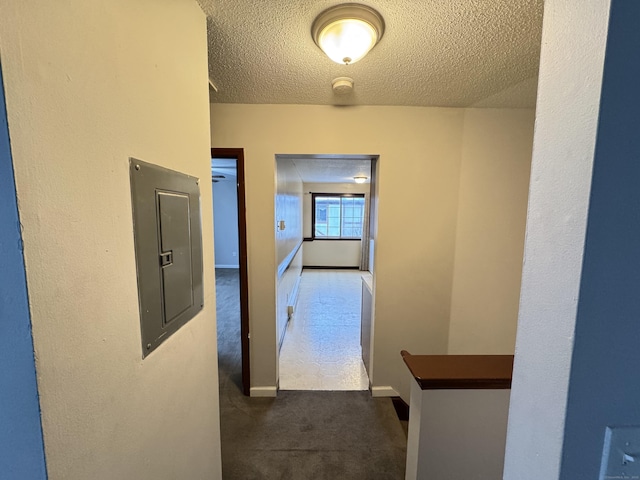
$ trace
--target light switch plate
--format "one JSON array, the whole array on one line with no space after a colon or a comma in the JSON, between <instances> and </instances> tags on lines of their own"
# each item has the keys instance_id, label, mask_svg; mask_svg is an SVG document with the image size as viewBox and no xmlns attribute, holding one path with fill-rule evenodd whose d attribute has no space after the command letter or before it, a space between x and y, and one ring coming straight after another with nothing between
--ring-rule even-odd
<instances>
[{"instance_id":1,"label":"light switch plate","mask_svg":"<svg viewBox=\"0 0 640 480\"><path fill-rule=\"evenodd\" d=\"M640 426L608 426L606 429L600 475L598 480L611 480L615 479L640 480Z\"/></svg>"}]
</instances>

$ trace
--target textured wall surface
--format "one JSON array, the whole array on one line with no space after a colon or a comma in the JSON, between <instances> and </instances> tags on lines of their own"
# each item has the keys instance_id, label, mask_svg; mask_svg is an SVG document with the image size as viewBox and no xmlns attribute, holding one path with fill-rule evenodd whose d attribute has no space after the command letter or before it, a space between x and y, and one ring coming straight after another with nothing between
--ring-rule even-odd
<instances>
[{"instance_id":1,"label":"textured wall surface","mask_svg":"<svg viewBox=\"0 0 640 480\"><path fill-rule=\"evenodd\" d=\"M36 378L27 289L22 248L22 243L6 114L2 74L0 70L0 252L0 270L2 274L0 281L0 369L0 478L40 480L46 478L46 473Z\"/></svg>"},{"instance_id":2,"label":"textured wall surface","mask_svg":"<svg viewBox=\"0 0 640 480\"><path fill-rule=\"evenodd\" d=\"M523 258L524 240L533 131L534 111L528 110L468 109L465 114L459 201L456 237L456 247L448 354L514 354Z\"/></svg>"},{"instance_id":3,"label":"textured wall surface","mask_svg":"<svg viewBox=\"0 0 640 480\"><path fill-rule=\"evenodd\" d=\"M593 0L577 3L571 0L546 0L542 55L536 116L524 261L504 475L507 480L559 479L571 366L591 183L610 1ZM596 474L590 473L566 478L595 478ZM580 456L593 458L593 451ZM589 388L597 390L596 383L590 383Z\"/></svg>"},{"instance_id":4,"label":"textured wall surface","mask_svg":"<svg viewBox=\"0 0 640 480\"><path fill-rule=\"evenodd\" d=\"M561 479L594 478L598 476L606 426L640 425L640 384L632 372L640 362L638 343L640 336L640 273L637 268L640 263L640 188L640 137L638 133L640 98L637 82L640 71L640 32L637 27L640 17L640 3L621 0L613 0L611 4L598 125L586 238L568 398L561 471Z\"/></svg>"},{"instance_id":5,"label":"textured wall surface","mask_svg":"<svg viewBox=\"0 0 640 480\"><path fill-rule=\"evenodd\" d=\"M333 0L274 0L259 2L251 0L198 0L208 16L210 77L219 89L211 98L217 103L395 105L446 106L470 106L482 100L484 107L534 107L535 101L543 5L543 0L457 0L447 1L425 0L376 0L365 3L377 9L385 19L386 28L382 40L363 60L348 66L333 63L315 44L310 33L312 22L321 11L340 2ZM342 76L352 77L355 82L353 93L345 96L334 95L331 86L332 79Z\"/></svg>"},{"instance_id":6,"label":"textured wall surface","mask_svg":"<svg viewBox=\"0 0 640 480\"><path fill-rule=\"evenodd\" d=\"M50 3L11 0L0 3L0 36L9 123L23 235L47 466L51 480L221 478L214 279L213 268L204 268L204 310L142 361L128 160L131 156L207 180L200 183L203 229L204 265L214 265L213 253L205 18L195 1L185 0L117 0L106 3L66 0Z\"/></svg>"}]
</instances>

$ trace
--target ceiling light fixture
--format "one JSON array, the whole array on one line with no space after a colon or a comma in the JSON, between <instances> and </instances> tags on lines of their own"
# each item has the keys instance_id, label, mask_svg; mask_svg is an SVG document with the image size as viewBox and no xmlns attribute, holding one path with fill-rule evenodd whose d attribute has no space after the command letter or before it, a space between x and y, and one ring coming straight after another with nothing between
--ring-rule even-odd
<instances>
[{"instance_id":1,"label":"ceiling light fixture","mask_svg":"<svg viewBox=\"0 0 640 480\"><path fill-rule=\"evenodd\" d=\"M348 65L356 62L365 56L376 44L381 38L384 32L384 21L382 17L376 10L364 5L352 3L348 3L329 8L321 13L314 21L312 27L312 36L315 42L325 53L330 59L337 63Z\"/></svg>"},{"instance_id":2,"label":"ceiling light fixture","mask_svg":"<svg viewBox=\"0 0 640 480\"><path fill-rule=\"evenodd\" d=\"M359 184L362 184L366 182L368 178L365 176L355 176L354 179L355 182Z\"/></svg>"}]
</instances>

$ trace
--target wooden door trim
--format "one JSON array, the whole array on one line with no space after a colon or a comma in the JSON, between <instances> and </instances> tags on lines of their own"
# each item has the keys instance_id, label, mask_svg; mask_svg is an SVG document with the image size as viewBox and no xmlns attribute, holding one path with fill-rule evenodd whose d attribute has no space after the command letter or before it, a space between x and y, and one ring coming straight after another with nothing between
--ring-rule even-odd
<instances>
[{"instance_id":1,"label":"wooden door trim","mask_svg":"<svg viewBox=\"0 0 640 480\"><path fill-rule=\"evenodd\" d=\"M241 356L242 360L242 387L244 395L250 396L250 382L249 309L248 266L247 257L247 234L246 211L245 180L244 153L243 148L211 148L211 158L236 158L237 189L238 221L239 253L240 305Z\"/></svg>"}]
</instances>

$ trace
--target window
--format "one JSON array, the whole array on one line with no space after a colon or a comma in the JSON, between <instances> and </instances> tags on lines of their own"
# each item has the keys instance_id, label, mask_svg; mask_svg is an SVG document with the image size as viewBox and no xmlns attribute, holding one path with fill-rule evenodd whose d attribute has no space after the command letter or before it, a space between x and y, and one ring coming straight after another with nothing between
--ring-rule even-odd
<instances>
[{"instance_id":1,"label":"window","mask_svg":"<svg viewBox=\"0 0 640 480\"><path fill-rule=\"evenodd\" d=\"M362 239L362 231L364 208L364 194L312 194L313 207L313 239Z\"/></svg>"}]
</instances>

